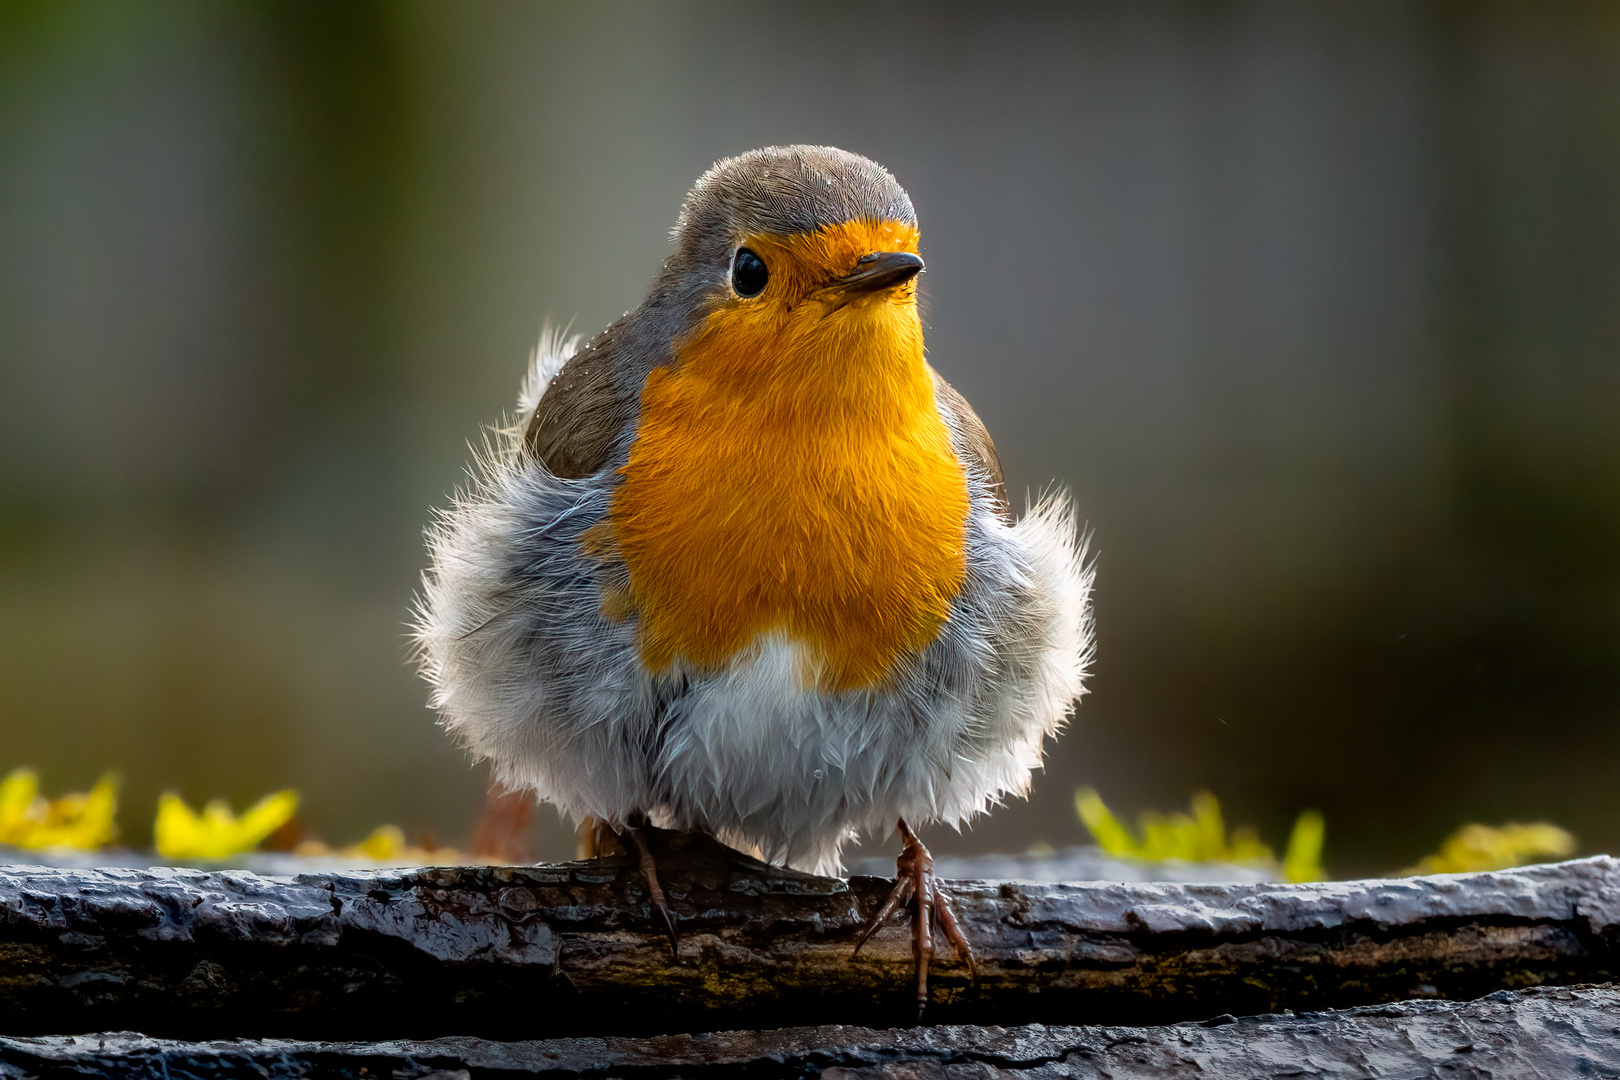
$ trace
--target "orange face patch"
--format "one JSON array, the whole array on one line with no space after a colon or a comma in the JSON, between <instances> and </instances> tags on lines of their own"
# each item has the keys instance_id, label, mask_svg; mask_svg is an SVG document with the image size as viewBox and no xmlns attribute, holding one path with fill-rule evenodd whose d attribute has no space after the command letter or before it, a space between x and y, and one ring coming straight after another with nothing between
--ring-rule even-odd
<instances>
[{"instance_id":1,"label":"orange face patch","mask_svg":"<svg viewBox=\"0 0 1620 1080\"><path fill-rule=\"evenodd\" d=\"M806 646L813 666L805 681L828 690L879 684L900 658L926 648L946 620L965 573L966 479L936 405L912 283L872 294L845 294L835 285L868 252L916 251L917 231L901 223L851 222L803 236L749 238L771 273L759 296L723 302L676 351L674 366L653 370L643 391L641 422L610 511L614 540L629 569L631 606L640 616L640 655L649 670L664 671L677 657L703 668L716 668L773 632Z\"/></svg>"}]
</instances>

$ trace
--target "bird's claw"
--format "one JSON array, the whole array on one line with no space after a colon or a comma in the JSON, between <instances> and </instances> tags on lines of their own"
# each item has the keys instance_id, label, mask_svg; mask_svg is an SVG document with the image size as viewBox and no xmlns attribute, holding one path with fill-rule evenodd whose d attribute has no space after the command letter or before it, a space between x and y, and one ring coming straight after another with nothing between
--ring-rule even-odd
<instances>
[{"instance_id":1,"label":"bird's claw","mask_svg":"<svg viewBox=\"0 0 1620 1080\"><path fill-rule=\"evenodd\" d=\"M902 820L898 827L905 846L897 861L897 877L893 887L878 911L866 924L851 955L856 955L871 936L897 909L914 901L913 938L918 1014L920 1020L928 1001L927 977L934 952L934 930L936 926L967 966L975 985L978 979L975 957L958 924L947 893L939 884L934 874L931 854Z\"/></svg>"},{"instance_id":2,"label":"bird's claw","mask_svg":"<svg viewBox=\"0 0 1620 1080\"><path fill-rule=\"evenodd\" d=\"M643 828L632 826L625 829L638 855L640 869L647 885L649 894L649 907L652 914L662 926L669 938L673 957L678 959L678 940L677 917L667 900L658 878L656 864Z\"/></svg>"}]
</instances>

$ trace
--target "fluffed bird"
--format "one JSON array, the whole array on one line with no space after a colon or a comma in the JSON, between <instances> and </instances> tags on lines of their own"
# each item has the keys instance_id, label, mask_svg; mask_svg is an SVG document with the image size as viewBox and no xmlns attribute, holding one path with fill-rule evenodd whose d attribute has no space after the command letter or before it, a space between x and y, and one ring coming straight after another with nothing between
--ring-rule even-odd
<instances>
[{"instance_id":1,"label":"fluffed bird","mask_svg":"<svg viewBox=\"0 0 1620 1080\"><path fill-rule=\"evenodd\" d=\"M910 197L880 164L828 146L762 148L715 164L684 199L670 253L643 303L577 350L552 334L536 349L513 422L487 448L472 484L435 522L415 630L422 667L445 726L511 789L527 789L588 828L598 822L640 853L652 910L676 931L642 827L698 830L796 869L837 874L842 846L855 834L898 828L904 845L894 889L860 941L903 904L913 905L918 1004L923 1007L935 928L972 961L915 827L940 821L957 826L1009 795L1026 793L1046 739L1059 731L1081 694L1091 646L1090 576L1067 495L1052 493L1015 520L992 439L971 408L927 363L917 301L919 227Z\"/></svg>"}]
</instances>

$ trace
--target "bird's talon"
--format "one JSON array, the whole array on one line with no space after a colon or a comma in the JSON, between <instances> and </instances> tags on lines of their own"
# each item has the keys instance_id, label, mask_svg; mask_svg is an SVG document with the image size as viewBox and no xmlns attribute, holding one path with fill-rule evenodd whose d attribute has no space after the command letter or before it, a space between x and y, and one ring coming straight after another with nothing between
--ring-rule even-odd
<instances>
[{"instance_id":1,"label":"bird's talon","mask_svg":"<svg viewBox=\"0 0 1620 1080\"><path fill-rule=\"evenodd\" d=\"M668 903L658 878L656 864L644 831L640 826L630 826L625 830L638 854L640 868L648 888L650 913L663 927L669 938L673 958L678 959L678 921L675 913Z\"/></svg>"},{"instance_id":2,"label":"bird's talon","mask_svg":"<svg viewBox=\"0 0 1620 1080\"><path fill-rule=\"evenodd\" d=\"M664 929L669 939L672 951L672 957L678 958L678 947L679 939L676 916L665 900L660 897L653 900L650 905Z\"/></svg>"},{"instance_id":3,"label":"bird's talon","mask_svg":"<svg viewBox=\"0 0 1620 1080\"><path fill-rule=\"evenodd\" d=\"M967 965L974 984L978 981L976 961L950 906L948 894L940 886L933 873L931 855L902 820L898 826L905 846L897 861L897 880L878 912L866 923L851 955L852 959L872 935L898 908L915 902L913 922L913 951L915 967L919 1021L928 1003L927 977L934 952L934 932L935 925Z\"/></svg>"},{"instance_id":4,"label":"bird's talon","mask_svg":"<svg viewBox=\"0 0 1620 1080\"><path fill-rule=\"evenodd\" d=\"M905 876L896 879L895 884L876 914L869 919L863 929L851 954L852 960L866 942L890 917L897 909L906 903L912 890L912 884Z\"/></svg>"}]
</instances>

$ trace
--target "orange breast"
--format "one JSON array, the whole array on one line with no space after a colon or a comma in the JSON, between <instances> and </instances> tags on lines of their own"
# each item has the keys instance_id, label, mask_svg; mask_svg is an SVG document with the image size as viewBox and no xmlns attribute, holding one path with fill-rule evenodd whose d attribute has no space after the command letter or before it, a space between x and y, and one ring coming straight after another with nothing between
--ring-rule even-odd
<instances>
[{"instance_id":1,"label":"orange breast","mask_svg":"<svg viewBox=\"0 0 1620 1080\"><path fill-rule=\"evenodd\" d=\"M674 366L653 371L645 387L638 431L611 508L612 540L629 567L631 603L639 617L641 659L654 672L678 659L713 669L754 646L763 635L780 634L806 647L805 683L833 690L879 684L900 658L921 651L936 636L963 581L968 500L965 477L935 403L911 287L837 307L812 298L807 286L767 303L739 302L717 310L677 354ZM866 250L896 250L895 226L853 222L832 235L758 240L774 277L790 268L853 260Z\"/></svg>"}]
</instances>

